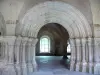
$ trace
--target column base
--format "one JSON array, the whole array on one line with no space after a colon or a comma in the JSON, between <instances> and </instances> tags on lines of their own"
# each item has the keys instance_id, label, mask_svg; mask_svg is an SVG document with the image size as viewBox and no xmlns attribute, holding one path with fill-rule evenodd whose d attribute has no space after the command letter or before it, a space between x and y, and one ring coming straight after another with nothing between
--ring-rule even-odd
<instances>
[{"instance_id":1,"label":"column base","mask_svg":"<svg viewBox=\"0 0 100 75\"><path fill-rule=\"evenodd\" d=\"M8 64L8 66L7 64L3 70L2 75L16 75L16 73L15 69L14 64Z\"/></svg>"},{"instance_id":2,"label":"column base","mask_svg":"<svg viewBox=\"0 0 100 75\"><path fill-rule=\"evenodd\" d=\"M15 64L16 68L17 75L21 75L21 69L20 64Z\"/></svg>"},{"instance_id":3,"label":"column base","mask_svg":"<svg viewBox=\"0 0 100 75\"><path fill-rule=\"evenodd\" d=\"M27 75L27 67L26 63L22 63L21 68L22 68L22 72L21 75Z\"/></svg>"},{"instance_id":4,"label":"column base","mask_svg":"<svg viewBox=\"0 0 100 75\"><path fill-rule=\"evenodd\" d=\"M89 63L89 73L92 74L94 73L94 64L93 63Z\"/></svg>"},{"instance_id":5,"label":"column base","mask_svg":"<svg viewBox=\"0 0 100 75\"><path fill-rule=\"evenodd\" d=\"M75 69L75 62L71 62L70 67L70 71L74 71Z\"/></svg>"},{"instance_id":6,"label":"column base","mask_svg":"<svg viewBox=\"0 0 100 75\"><path fill-rule=\"evenodd\" d=\"M100 63L96 63L94 66L94 74L100 75Z\"/></svg>"},{"instance_id":7,"label":"column base","mask_svg":"<svg viewBox=\"0 0 100 75\"><path fill-rule=\"evenodd\" d=\"M87 72L87 64L88 63L84 62L82 64L82 72Z\"/></svg>"},{"instance_id":8,"label":"column base","mask_svg":"<svg viewBox=\"0 0 100 75\"><path fill-rule=\"evenodd\" d=\"M32 73L33 71L33 67L31 63L27 63L28 70L27 68L28 72L28 73Z\"/></svg>"},{"instance_id":9,"label":"column base","mask_svg":"<svg viewBox=\"0 0 100 75\"><path fill-rule=\"evenodd\" d=\"M35 61L32 63L33 67L33 72L37 71L38 69L38 67L36 61Z\"/></svg>"},{"instance_id":10,"label":"column base","mask_svg":"<svg viewBox=\"0 0 100 75\"><path fill-rule=\"evenodd\" d=\"M76 65L76 71L79 71L77 72L81 71L81 63L79 61Z\"/></svg>"}]
</instances>

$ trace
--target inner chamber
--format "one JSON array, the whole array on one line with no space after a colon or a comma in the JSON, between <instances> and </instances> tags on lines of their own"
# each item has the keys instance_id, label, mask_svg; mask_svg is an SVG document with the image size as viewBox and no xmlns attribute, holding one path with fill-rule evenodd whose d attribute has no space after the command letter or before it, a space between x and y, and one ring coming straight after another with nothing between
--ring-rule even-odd
<instances>
[{"instance_id":1,"label":"inner chamber","mask_svg":"<svg viewBox=\"0 0 100 75\"><path fill-rule=\"evenodd\" d=\"M61 65L64 66L64 67L69 69L70 65L70 60L71 52L69 39L69 35L67 31L62 25L55 23L50 23L45 25L40 29L40 30L37 37L38 39L38 41L36 47L36 57L37 63L39 68L43 68L46 67L46 69L52 67L52 66L56 68L56 67L57 66L61 66ZM56 64L56 66L54 64L55 62ZM60 64L57 65L57 62L58 63Z\"/></svg>"}]
</instances>

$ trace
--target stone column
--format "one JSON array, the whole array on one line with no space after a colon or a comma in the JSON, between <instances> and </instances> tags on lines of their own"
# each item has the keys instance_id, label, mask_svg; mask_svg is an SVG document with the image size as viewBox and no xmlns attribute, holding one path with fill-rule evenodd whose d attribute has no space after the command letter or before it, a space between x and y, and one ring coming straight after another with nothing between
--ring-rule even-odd
<instances>
[{"instance_id":1,"label":"stone column","mask_svg":"<svg viewBox=\"0 0 100 75\"><path fill-rule=\"evenodd\" d=\"M5 45L6 41L5 43L3 36L0 36L0 55L1 61L5 56Z\"/></svg>"},{"instance_id":2,"label":"stone column","mask_svg":"<svg viewBox=\"0 0 100 75\"><path fill-rule=\"evenodd\" d=\"M82 72L87 72L87 66L86 57L87 59L86 54L86 39L84 38L83 37L81 43L82 41Z\"/></svg>"},{"instance_id":3,"label":"stone column","mask_svg":"<svg viewBox=\"0 0 100 75\"><path fill-rule=\"evenodd\" d=\"M94 51L93 46L94 46L93 42L94 44L93 39L94 38L88 38L88 42L89 54L89 73L93 74L93 72L94 62L93 64L94 60L93 62Z\"/></svg>"},{"instance_id":4,"label":"stone column","mask_svg":"<svg viewBox=\"0 0 100 75\"><path fill-rule=\"evenodd\" d=\"M8 61L8 42L5 42L5 62L7 65Z\"/></svg>"},{"instance_id":5,"label":"stone column","mask_svg":"<svg viewBox=\"0 0 100 75\"><path fill-rule=\"evenodd\" d=\"M98 74L99 75L100 73L100 38L94 38L94 46L95 44L94 51L94 74Z\"/></svg>"},{"instance_id":6,"label":"stone column","mask_svg":"<svg viewBox=\"0 0 100 75\"><path fill-rule=\"evenodd\" d=\"M75 70L76 58L76 52L75 43L75 39L70 39L70 43L71 53L71 59L70 70L73 71Z\"/></svg>"},{"instance_id":7,"label":"stone column","mask_svg":"<svg viewBox=\"0 0 100 75\"><path fill-rule=\"evenodd\" d=\"M0 56L2 60L4 57L4 50L5 52L4 47L4 42L2 41L0 41Z\"/></svg>"},{"instance_id":8,"label":"stone column","mask_svg":"<svg viewBox=\"0 0 100 75\"><path fill-rule=\"evenodd\" d=\"M27 37L23 37L21 43L21 62L22 74L20 75L27 75L27 71L26 58L25 59L26 55L25 57L26 51L26 44L28 40L28 38Z\"/></svg>"},{"instance_id":9,"label":"stone column","mask_svg":"<svg viewBox=\"0 0 100 75\"><path fill-rule=\"evenodd\" d=\"M15 41L15 47L14 51L15 59L15 63L17 75L21 75L20 60L20 56L19 58L20 54L19 55L20 51L20 46L22 38L23 37L18 36Z\"/></svg>"},{"instance_id":10,"label":"stone column","mask_svg":"<svg viewBox=\"0 0 100 75\"><path fill-rule=\"evenodd\" d=\"M37 65L35 57L36 57L35 54L35 50L36 44L38 40L34 38L32 41L32 50L31 48L32 52L31 50L32 55L31 53L32 57L32 61L33 67L33 71L37 71Z\"/></svg>"},{"instance_id":11,"label":"stone column","mask_svg":"<svg viewBox=\"0 0 100 75\"><path fill-rule=\"evenodd\" d=\"M27 44L28 49L27 50L27 61L28 73L32 73L33 71L32 58L31 60L32 56L31 58L32 54L32 50L35 50L33 49L32 48L32 39L30 37Z\"/></svg>"},{"instance_id":12,"label":"stone column","mask_svg":"<svg viewBox=\"0 0 100 75\"><path fill-rule=\"evenodd\" d=\"M8 55L7 48L8 45L6 40L5 42L5 38L2 36L0 36L0 43L2 43L1 46L1 51L0 55L1 53L0 59L1 63L0 61L0 68L4 67L4 65L6 65L8 61L7 62L8 58L8 57L7 53ZM1 72L1 71L0 70L0 72Z\"/></svg>"},{"instance_id":13,"label":"stone column","mask_svg":"<svg viewBox=\"0 0 100 75\"><path fill-rule=\"evenodd\" d=\"M5 40L7 43L6 42L7 46L7 58L8 56L7 60L8 58L7 64L2 73L2 75L16 75L16 73L14 65L14 45L16 37L14 36L7 36L6 35Z\"/></svg>"},{"instance_id":14,"label":"stone column","mask_svg":"<svg viewBox=\"0 0 100 75\"><path fill-rule=\"evenodd\" d=\"M76 43L77 55L76 67L76 71L81 71L81 59L82 55L81 50L81 44L80 39L76 39Z\"/></svg>"}]
</instances>

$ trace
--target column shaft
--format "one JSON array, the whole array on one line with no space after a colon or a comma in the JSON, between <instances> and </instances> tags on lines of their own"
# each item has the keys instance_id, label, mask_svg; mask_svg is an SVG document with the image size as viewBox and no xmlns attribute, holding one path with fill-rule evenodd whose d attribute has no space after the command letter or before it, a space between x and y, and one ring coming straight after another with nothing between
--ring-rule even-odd
<instances>
[{"instance_id":1,"label":"column shaft","mask_svg":"<svg viewBox=\"0 0 100 75\"><path fill-rule=\"evenodd\" d=\"M17 75L21 75L21 71L20 62L20 46L22 38L22 37L19 36L16 38L15 45L14 53L15 57L15 63Z\"/></svg>"},{"instance_id":2,"label":"column shaft","mask_svg":"<svg viewBox=\"0 0 100 75\"><path fill-rule=\"evenodd\" d=\"M87 39L83 38L81 44L82 42L82 55L83 53L82 57L83 55L82 62L82 72L87 72L87 66L86 57L87 59L86 54L86 40Z\"/></svg>"},{"instance_id":3,"label":"column shaft","mask_svg":"<svg viewBox=\"0 0 100 75\"><path fill-rule=\"evenodd\" d=\"M22 39L22 44L21 42L22 50L21 49L22 53L21 51L22 55L21 58L22 56L21 61L22 71L22 75L27 75L27 71L26 58L25 59L26 55L25 57L26 51L26 44L28 40L29 39L25 37L23 38Z\"/></svg>"},{"instance_id":4,"label":"column shaft","mask_svg":"<svg viewBox=\"0 0 100 75\"><path fill-rule=\"evenodd\" d=\"M76 71L81 71L81 56L82 58L81 50L81 46L80 39L76 39L76 44L77 54L77 58L76 67Z\"/></svg>"},{"instance_id":5,"label":"column shaft","mask_svg":"<svg viewBox=\"0 0 100 75\"><path fill-rule=\"evenodd\" d=\"M32 58L33 70L36 71L37 69L37 65L35 57L36 57L35 54L35 50L36 44L38 40L37 39L33 39L32 42L32 48L33 50L32 51L33 55L32 53Z\"/></svg>"},{"instance_id":6,"label":"column shaft","mask_svg":"<svg viewBox=\"0 0 100 75\"><path fill-rule=\"evenodd\" d=\"M3 73L2 71L2 75L16 75L16 73L14 65L14 46L16 37L14 36L6 36L5 38L4 36L6 43L7 41L6 45L7 43L6 48L7 52L6 50L7 54L5 55L7 55L6 58L7 60L8 59L7 64L6 68L5 66ZM8 58L7 58L7 57L8 57Z\"/></svg>"},{"instance_id":7,"label":"column shaft","mask_svg":"<svg viewBox=\"0 0 100 75\"><path fill-rule=\"evenodd\" d=\"M70 70L73 71L75 70L76 56L76 52L75 43L75 39L70 39L70 43L71 51L71 59Z\"/></svg>"},{"instance_id":8,"label":"column shaft","mask_svg":"<svg viewBox=\"0 0 100 75\"><path fill-rule=\"evenodd\" d=\"M28 44L27 55L27 61L28 69L28 73L29 73L33 72L32 59L31 60L32 56L31 58L32 54L33 56L32 49L33 51L32 46L32 40L31 37L28 41L27 46Z\"/></svg>"},{"instance_id":9,"label":"column shaft","mask_svg":"<svg viewBox=\"0 0 100 75\"><path fill-rule=\"evenodd\" d=\"M94 41L93 43L93 38L88 38L88 42L89 50L89 73L93 74L94 60L93 62L94 50L93 52L94 49L93 48L94 44L93 46Z\"/></svg>"},{"instance_id":10,"label":"column shaft","mask_svg":"<svg viewBox=\"0 0 100 75\"><path fill-rule=\"evenodd\" d=\"M94 50L94 74L98 74L99 75L100 73L100 57L99 59L100 55L100 45L99 41L100 43L100 38L95 38L94 41L95 42L94 45L95 45Z\"/></svg>"}]
</instances>

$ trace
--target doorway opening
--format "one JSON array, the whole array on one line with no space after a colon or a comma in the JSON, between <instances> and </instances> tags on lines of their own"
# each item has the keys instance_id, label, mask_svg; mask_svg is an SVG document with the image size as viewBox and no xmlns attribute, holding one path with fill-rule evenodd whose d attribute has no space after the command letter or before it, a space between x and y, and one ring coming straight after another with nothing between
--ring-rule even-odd
<instances>
[{"instance_id":1,"label":"doorway opening","mask_svg":"<svg viewBox=\"0 0 100 75\"><path fill-rule=\"evenodd\" d=\"M70 63L70 58L71 52L70 48L69 35L67 31L62 25L55 23L51 23L44 25L40 30L37 37L39 41L37 42L36 49L36 59L39 69L43 69L48 70L49 68L49 70L51 69L52 71L52 68L57 69L59 68L60 70L60 68L65 69L63 68L68 69L69 69L70 65L69 67Z\"/></svg>"}]
</instances>

